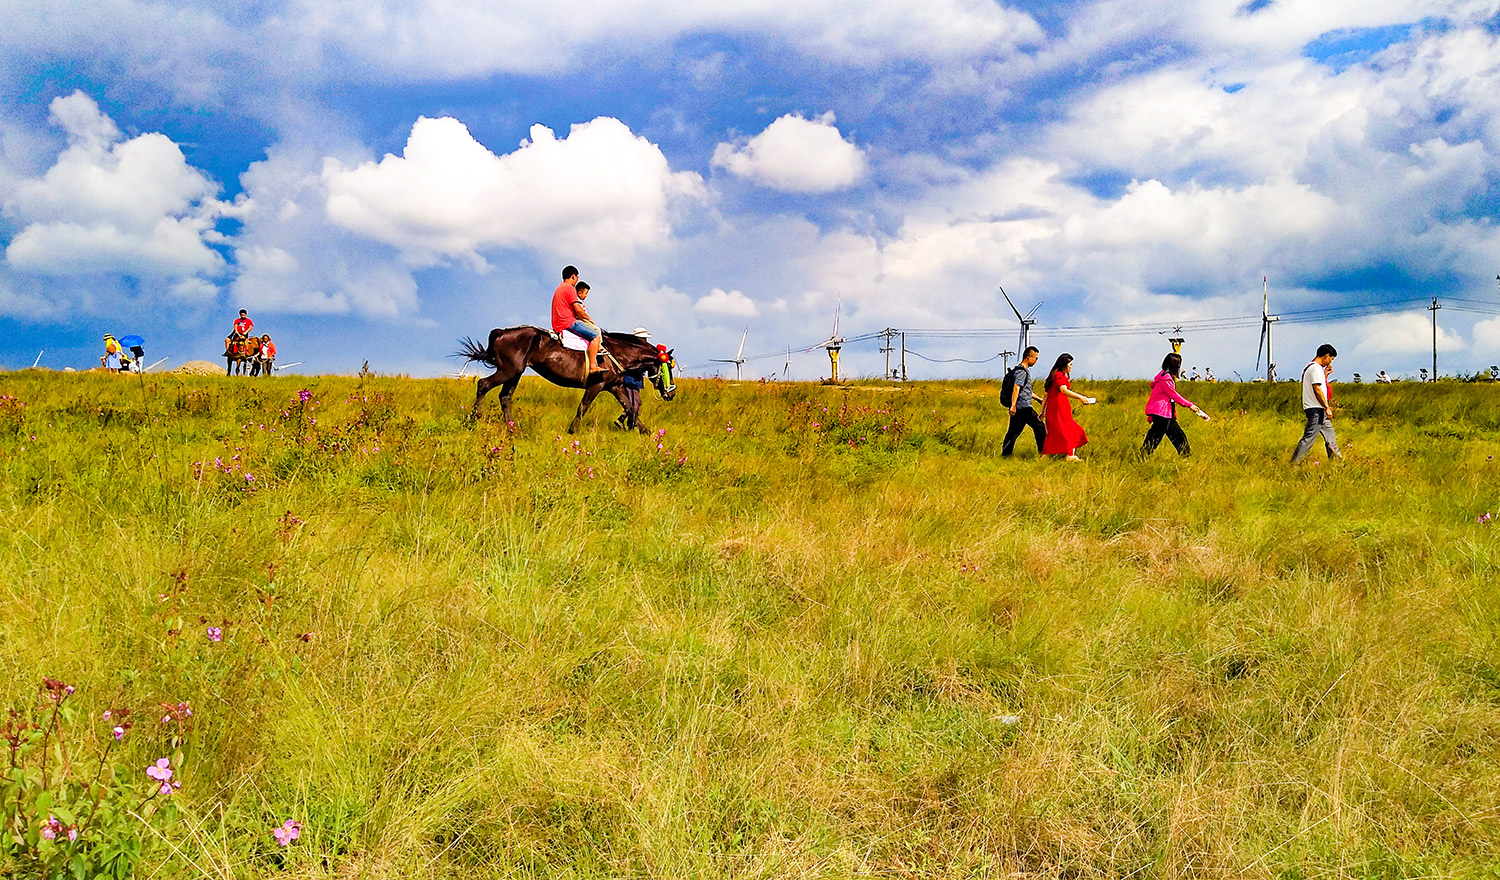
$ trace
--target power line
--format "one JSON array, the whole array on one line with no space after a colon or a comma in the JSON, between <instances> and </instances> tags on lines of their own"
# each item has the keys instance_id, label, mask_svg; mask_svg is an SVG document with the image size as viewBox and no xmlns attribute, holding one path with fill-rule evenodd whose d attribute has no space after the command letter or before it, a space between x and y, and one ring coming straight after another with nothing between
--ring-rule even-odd
<instances>
[{"instance_id":1,"label":"power line","mask_svg":"<svg viewBox=\"0 0 1500 880\"><path fill-rule=\"evenodd\" d=\"M936 363L957 363L980 364L988 363L1000 358L1003 354L999 353L989 358L980 360L957 358L940 359L929 357L909 348L905 352L929 362Z\"/></svg>"}]
</instances>

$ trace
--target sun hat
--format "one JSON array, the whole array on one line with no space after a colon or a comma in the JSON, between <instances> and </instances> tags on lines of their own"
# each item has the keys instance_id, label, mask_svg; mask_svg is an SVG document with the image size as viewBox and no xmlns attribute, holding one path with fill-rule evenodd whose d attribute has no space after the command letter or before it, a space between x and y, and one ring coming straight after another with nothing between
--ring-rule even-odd
<instances>
[{"instance_id":1,"label":"sun hat","mask_svg":"<svg viewBox=\"0 0 1500 880\"><path fill-rule=\"evenodd\" d=\"M632 331L635 336L645 339L651 338L651 335L644 326L638 326Z\"/></svg>"}]
</instances>

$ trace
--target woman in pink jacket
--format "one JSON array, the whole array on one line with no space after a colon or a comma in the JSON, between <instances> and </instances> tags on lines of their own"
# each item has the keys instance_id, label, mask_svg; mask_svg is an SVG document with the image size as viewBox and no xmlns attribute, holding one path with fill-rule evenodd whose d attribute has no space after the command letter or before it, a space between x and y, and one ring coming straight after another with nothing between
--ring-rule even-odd
<instances>
[{"instance_id":1,"label":"woman in pink jacket","mask_svg":"<svg viewBox=\"0 0 1500 880\"><path fill-rule=\"evenodd\" d=\"M1164 435L1170 440L1181 456L1190 455L1190 447L1186 436L1176 419L1175 409L1178 404L1188 407L1205 420L1209 417L1197 406L1177 392L1175 383L1180 373L1182 359L1179 354L1173 353L1165 356L1161 371L1153 380L1145 411L1150 425L1142 446L1142 455L1149 455L1154 452Z\"/></svg>"}]
</instances>

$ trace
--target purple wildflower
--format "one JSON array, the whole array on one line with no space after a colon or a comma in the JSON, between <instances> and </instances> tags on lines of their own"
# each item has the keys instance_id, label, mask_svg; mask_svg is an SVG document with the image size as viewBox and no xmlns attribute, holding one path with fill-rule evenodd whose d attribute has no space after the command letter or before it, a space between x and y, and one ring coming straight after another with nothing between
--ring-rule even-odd
<instances>
[{"instance_id":1,"label":"purple wildflower","mask_svg":"<svg viewBox=\"0 0 1500 880\"><path fill-rule=\"evenodd\" d=\"M207 629L207 635L210 641L214 642L218 642L222 641L222 627L210 626Z\"/></svg>"}]
</instances>

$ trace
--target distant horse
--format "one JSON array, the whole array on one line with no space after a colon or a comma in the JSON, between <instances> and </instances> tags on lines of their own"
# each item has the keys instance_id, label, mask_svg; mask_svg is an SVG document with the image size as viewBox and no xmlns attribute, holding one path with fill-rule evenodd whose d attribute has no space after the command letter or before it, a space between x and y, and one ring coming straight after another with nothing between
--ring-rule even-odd
<instances>
[{"instance_id":1,"label":"distant horse","mask_svg":"<svg viewBox=\"0 0 1500 880\"><path fill-rule=\"evenodd\" d=\"M252 336L244 340L227 344L223 356L226 360L226 376L236 373L245 374L247 370L252 370L259 358L261 340L257 337Z\"/></svg>"},{"instance_id":2,"label":"distant horse","mask_svg":"<svg viewBox=\"0 0 1500 880\"><path fill-rule=\"evenodd\" d=\"M608 370L590 375L585 381L585 352L567 349L547 332L533 325L491 330L487 348L470 339L461 340L462 348L455 356L495 367L493 374L478 379L476 396L470 419L479 417L483 398L490 390L499 385L503 417L509 422L512 396L525 370L529 367L555 385L585 390L576 415L567 430L574 433L593 400L602 392L612 393L626 411L627 423L646 434L648 430L626 404L621 380L626 372L642 371L664 400L672 401L676 389L671 379L672 359L670 350L663 355L657 347L634 335L621 333L605 333L603 343L613 360L606 359Z\"/></svg>"}]
</instances>

